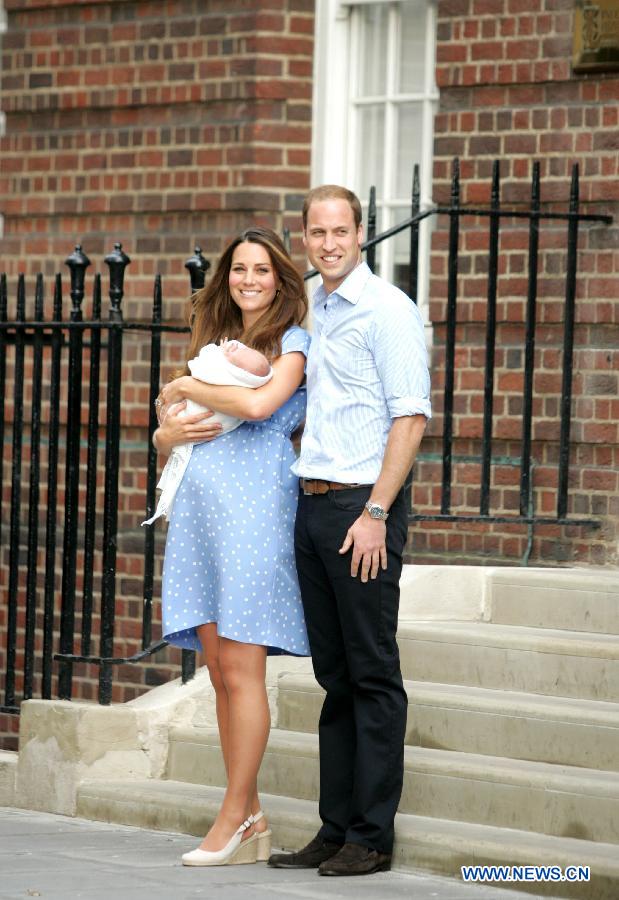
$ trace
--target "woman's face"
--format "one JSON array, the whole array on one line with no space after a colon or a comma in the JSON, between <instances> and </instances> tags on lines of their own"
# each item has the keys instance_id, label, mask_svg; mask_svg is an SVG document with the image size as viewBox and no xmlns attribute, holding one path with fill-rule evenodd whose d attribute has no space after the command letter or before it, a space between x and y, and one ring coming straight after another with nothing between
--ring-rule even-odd
<instances>
[{"instance_id":1,"label":"woman's face","mask_svg":"<svg viewBox=\"0 0 619 900\"><path fill-rule=\"evenodd\" d=\"M249 242L243 242L236 247L233 253L229 275L229 287L232 298L241 311L244 329L253 325L269 308L274 300L279 281L268 252L261 244Z\"/></svg>"}]
</instances>

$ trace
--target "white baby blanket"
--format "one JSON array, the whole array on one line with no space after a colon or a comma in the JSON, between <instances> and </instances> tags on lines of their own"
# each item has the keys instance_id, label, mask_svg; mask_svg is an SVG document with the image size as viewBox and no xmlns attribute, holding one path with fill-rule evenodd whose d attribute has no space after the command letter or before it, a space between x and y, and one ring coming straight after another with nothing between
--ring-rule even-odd
<instances>
[{"instance_id":1,"label":"white baby blanket","mask_svg":"<svg viewBox=\"0 0 619 900\"><path fill-rule=\"evenodd\" d=\"M233 364L226 358L218 345L208 344L201 349L198 356L187 363L192 376L201 381L211 384L255 388L266 384L272 377L272 368L266 376L257 376ZM157 508L153 516L141 525L152 524L156 519L163 515L169 518L176 492L189 462L192 453L193 443L175 446L164 468L157 486L161 491ZM222 424L222 434L232 430L242 423L242 419L215 411L209 422ZM187 399L187 405L180 415L187 416L208 411L204 406Z\"/></svg>"}]
</instances>

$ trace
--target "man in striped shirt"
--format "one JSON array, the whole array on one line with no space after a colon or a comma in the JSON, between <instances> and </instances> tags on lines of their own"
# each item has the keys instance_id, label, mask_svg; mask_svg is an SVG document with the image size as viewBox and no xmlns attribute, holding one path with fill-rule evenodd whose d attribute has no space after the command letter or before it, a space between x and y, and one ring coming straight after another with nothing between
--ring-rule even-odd
<instances>
[{"instance_id":1,"label":"man in striped shirt","mask_svg":"<svg viewBox=\"0 0 619 900\"><path fill-rule=\"evenodd\" d=\"M403 484L417 452L430 412L430 389L423 324L416 305L396 287L372 274L361 258L361 208L358 198L344 187L325 185L309 192L303 208L304 241L310 260L323 277L313 299L313 336L307 364L308 409L300 456L293 469L300 477L300 493L295 532L296 559L315 674L326 695L319 723L321 828L316 837L298 853L272 855L269 865L288 868L317 868L321 875L360 875L390 869L395 816L402 789L407 697L403 687L396 637L402 557L408 526Z\"/></svg>"}]
</instances>

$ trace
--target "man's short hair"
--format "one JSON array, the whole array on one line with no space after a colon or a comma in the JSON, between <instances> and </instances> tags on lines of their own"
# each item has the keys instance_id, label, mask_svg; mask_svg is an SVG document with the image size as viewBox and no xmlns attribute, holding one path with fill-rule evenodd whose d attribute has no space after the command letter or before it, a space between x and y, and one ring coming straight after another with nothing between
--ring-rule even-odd
<instances>
[{"instance_id":1,"label":"man's short hair","mask_svg":"<svg viewBox=\"0 0 619 900\"><path fill-rule=\"evenodd\" d=\"M361 204L357 196L353 192L342 186L331 184L326 184L310 190L305 199L302 212L304 231L307 227L307 221L309 209L312 203L335 199L342 199L349 203L352 209L356 228L360 226L362 219L362 211Z\"/></svg>"}]
</instances>

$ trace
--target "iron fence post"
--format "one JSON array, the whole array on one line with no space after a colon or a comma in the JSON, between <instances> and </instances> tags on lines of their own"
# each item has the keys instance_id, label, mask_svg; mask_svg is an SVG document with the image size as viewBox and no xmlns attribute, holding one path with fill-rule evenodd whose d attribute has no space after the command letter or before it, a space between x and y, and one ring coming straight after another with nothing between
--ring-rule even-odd
<instances>
[{"instance_id":1,"label":"iron fence post","mask_svg":"<svg viewBox=\"0 0 619 900\"><path fill-rule=\"evenodd\" d=\"M52 661L53 657L56 562L57 500L59 440L61 359L63 336L60 328L53 328L51 339L50 390L50 412L49 423L47 497L45 570L43 632L42 699L52 699ZM53 321L60 322L62 318L62 286L61 275L57 274L55 280L53 306Z\"/></svg>"},{"instance_id":2,"label":"iron fence post","mask_svg":"<svg viewBox=\"0 0 619 900\"><path fill-rule=\"evenodd\" d=\"M23 695L24 699L31 699L33 690L36 616L37 604L37 556L38 552L40 456L41 412L43 361L43 332L38 328L33 335L33 357L31 419L30 439L31 445L28 526L25 644L24 661L24 682ZM39 274L36 280L34 318L37 323L43 321L43 276Z\"/></svg>"},{"instance_id":3,"label":"iron fence post","mask_svg":"<svg viewBox=\"0 0 619 900\"><path fill-rule=\"evenodd\" d=\"M557 515L560 519L566 516L568 503L569 463L573 366L573 355L577 264L579 192L579 167L576 162L572 169L569 209L572 216L568 222L568 235L565 300L563 358L562 389L560 407L560 434Z\"/></svg>"},{"instance_id":4,"label":"iron fence post","mask_svg":"<svg viewBox=\"0 0 619 900\"><path fill-rule=\"evenodd\" d=\"M162 286L161 277L158 273L155 279L153 301L151 343L149 414L147 465L146 519L151 518L156 508L157 452L153 444L153 435L159 423L156 413L155 402L159 392L160 380L161 334L159 327L162 317ZM143 599L142 644L143 650L150 645L152 638L152 611L154 580L155 534L153 526L147 526L145 533Z\"/></svg>"},{"instance_id":5,"label":"iron fence post","mask_svg":"<svg viewBox=\"0 0 619 900\"><path fill-rule=\"evenodd\" d=\"M7 670L5 686L6 705L12 708L15 704L15 673L18 612L19 564L22 463L23 402L24 392L24 351L25 337L23 328L18 328L15 335L15 355L13 405L11 503L10 518L9 569L7 628ZM20 274L18 282L16 321L20 323L25 321L25 275Z\"/></svg>"},{"instance_id":6,"label":"iron fence post","mask_svg":"<svg viewBox=\"0 0 619 900\"><path fill-rule=\"evenodd\" d=\"M409 297L417 304L418 282L419 244L419 222L413 222L410 229L409 262ZM419 165L415 163L413 171L412 193L411 200L411 218L415 218L420 213L420 172Z\"/></svg>"},{"instance_id":7,"label":"iron fence post","mask_svg":"<svg viewBox=\"0 0 619 900\"><path fill-rule=\"evenodd\" d=\"M527 515L530 506L532 489L531 478L533 468L531 464L531 445L535 351L537 282L539 235L540 183L540 164L536 161L533 165L531 196L531 210L532 216L529 223L528 275L527 301L525 325L525 351L523 397L522 440L519 507L521 515Z\"/></svg>"},{"instance_id":8,"label":"iron fence post","mask_svg":"<svg viewBox=\"0 0 619 900\"><path fill-rule=\"evenodd\" d=\"M82 655L89 655L91 648L92 614L93 602L93 582L95 554L98 444L99 420L100 355L101 347L101 329L96 327L91 330L90 347L88 422L85 526L84 531L84 579L82 609L81 651ZM101 317L101 275L97 273L94 280L92 314L93 322L99 322Z\"/></svg>"},{"instance_id":9,"label":"iron fence post","mask_svg":"<svg viewBox=\"0 0 619 900\"><path fill-rule=\"evenodd\" d=\"M449 243L446 329L445 348L445 374L443 428L443 462L441 508L441 514L449 514L451 505L453 418L454 376L457 306L458 255L460 204L460 179L459 160L455 158L453 164L452 174Z\"/></svg>"},{"instance_id":10,"label":"iron fence post","mask_svg":"<svg viewBox=\"0 0 619 900\"><path fill-rule=\"evenodd\" d=\"M372 241L376 235L377 214L376 201L376 193L375 186L371 186L370 189L368 211L368 217L367 240ZM371 271L374 272L376 265L376 245L372 244L367 248L366 255L366 262Z\"/></svg>"},{"instance_id":11,"label":"iron fence post","mask_svg":"<svg viewBox=\"0 0 619 900\"><path fill-rule=\"evenodd\" d=\"M418 269L419 234L419 223L414 221L410 228L409 253L409 278L408 293L412 301L417 305ZM413 170L412 192L411 199L411 218L414 219L420 211L420 188L419 165L415 164ZM414 478L414 463L406 478L404 485L405 497L407 512L410 517L413 510L412 497Z\"/></svg>"},{"instance_id":12,"label":"iron fence post","mask_svg":"<svg viewBox=\"0 0 619 900\"><path fill-rule=\"evenodd\" d=\"M111 658L113 651L115 607L117 534L118 514L118 482L120 431L123 324L121 304L124 293L124 272L131 259L123 252L121 243L116 243L113 251L104 260L109 267L110 279L109 293L111 306L109 314L106 445L105 452L105 481L102 580L100 657ZM103 706L111 703L112 690L111 665L103 662L100 670L99 701Z\"/></svg>"},{"instance_id":13,"label":"iron fence post","mask_svg":"<svg viewBox=\"0 0 619 900\"><path fill-rule=\"evenodd\" d=\"M73 652L75 612L76 570L79 490L82 372L83 331L78 328L72 328L69 335L69 363L68 386L65 496L64 501L65 507L63 545L63 569L61 602L60 653L69 655ZM77 245L74 251L65 262L71 273L71 295L72 307L70 317L71 322L82 322L81 306L84 295L85 272L91 261L82 251L81 245ZM61 660L59 665L58 684L58 696L62 699L70 699L72 692L72 678L73 668L70 660Z\"/></svg>"},{"instance_id":14,"label":"iron fence post","mask_svg":"<svg viewBox=\"0 0 619 900\"><path fill-rule=\"evenodd\" d=\"M483 429L480 504L480 515L487 515L489 511L491 471L493 403L496 328L496 307L498 268L500 185L499 161L495 159L493 166L491 196L491 211L495 214L490 217L488 280L486 324L486 340L485 363Z\"/></svg>"}]
</instances>

